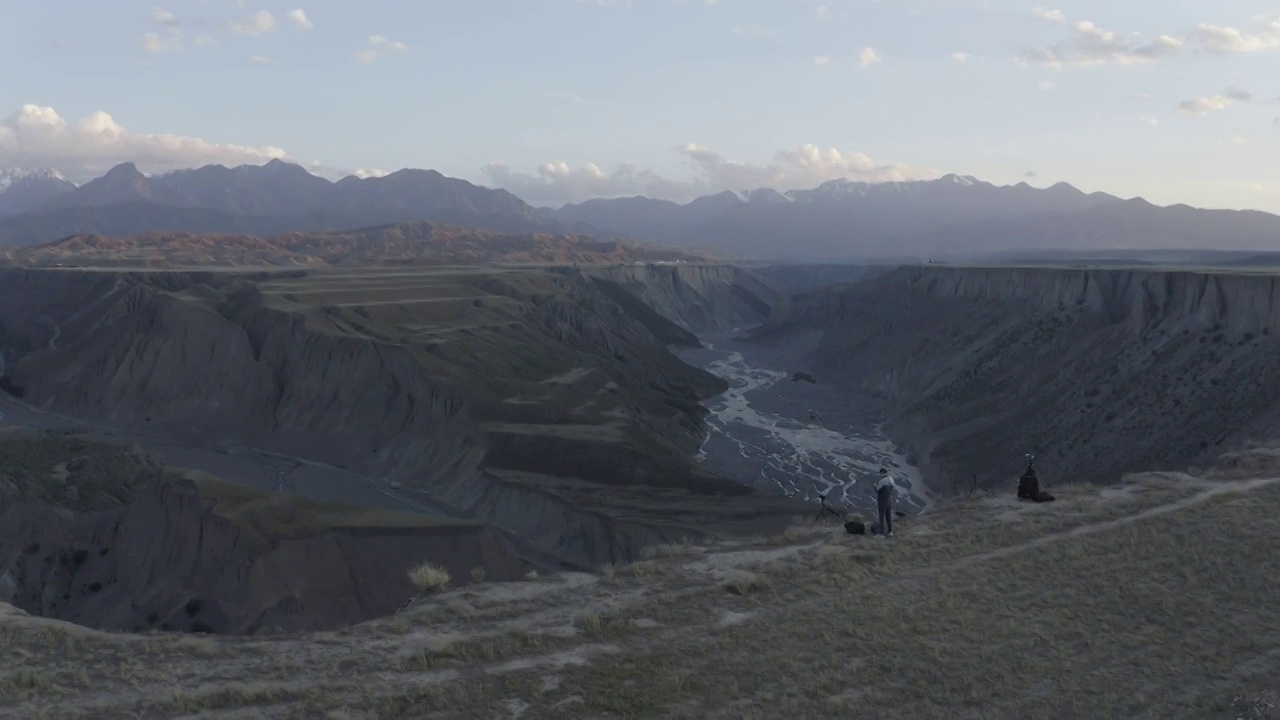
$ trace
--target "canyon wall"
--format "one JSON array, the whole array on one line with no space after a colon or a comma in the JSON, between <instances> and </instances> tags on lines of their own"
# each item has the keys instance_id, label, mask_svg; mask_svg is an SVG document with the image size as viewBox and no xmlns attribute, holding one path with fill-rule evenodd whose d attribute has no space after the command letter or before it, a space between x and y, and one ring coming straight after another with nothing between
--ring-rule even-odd
<instances>
[{"instance_id":1,"label":"canyon wall","mask_svg":"<svg viewBox=\"0 0 1280 720\"><path fill-rule=\"evenodd\" d=\"M1232 274L1177 271L951 267L906 267L854 284L820 289L798 298L789 311L752 335L756 341L788 349L821 380L849 393L850 401L874 405L888 418L887 433L913 454L930 484L943 491L967 487L975 474L982 483L1013 483L1024 464L1023 453L1038 452L1042 477L1049 482L1108 482L1137 469L1180 469L1207 460L1247 438L1266 436L1280 427L1280 278L1265 274Z\"/></svg>"}]
</instances>

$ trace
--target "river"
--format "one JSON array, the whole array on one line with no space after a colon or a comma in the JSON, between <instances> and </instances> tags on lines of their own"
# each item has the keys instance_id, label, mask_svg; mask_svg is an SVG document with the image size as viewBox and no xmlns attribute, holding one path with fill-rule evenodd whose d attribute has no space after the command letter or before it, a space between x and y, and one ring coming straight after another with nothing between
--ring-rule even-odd
<instances>
[{"instance_id":1,"label":"river","mask_svg":"<svg viewBox=\"0 0 1280 720\"><path fill-rule=\"evenodd\" d=\"M929 496L917 469L907 462L904 453L878 431L876 419L859 410L846 393L823 383L792 379L795 371L807 372L808 368L789 368L771 349L732 340L741 330L702 336L703 349L679 349L678 356L729 381L730 389L707 402L709 432L699 455L704 467L740 482L817 503L819 493L827 494L829 504L853 508L874 518L875 504L874 486L880 467L885 467L904 490L895 506L911 515L928 506Z\"/></svg>"}]
</instances>

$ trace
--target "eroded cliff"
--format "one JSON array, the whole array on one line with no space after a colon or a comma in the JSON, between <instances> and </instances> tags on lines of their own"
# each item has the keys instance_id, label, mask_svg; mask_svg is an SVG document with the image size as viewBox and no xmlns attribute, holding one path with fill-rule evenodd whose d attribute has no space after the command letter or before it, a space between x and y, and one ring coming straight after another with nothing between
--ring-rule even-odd
<instances>
[{"instance_id":1,"label":"eroded cliff","mask_svg":"<svg viewBox=\"0 0 1280 720\"><path fill-rule=\"evenodd\" d=\"M755 273L728 264L668 263L635 263L624 265L596 266L586 271L602 282L620 286L665 318L694 333L712 330L721 330L758 325L788 302L788 293L779 286Z\"/></svg>"},{"instance_id":2,"label":"eroded cliff","mask_svg":"<svg viewBox=\"0 0 1280 720\"><path fill-rule=\"evenodd\" d=\"M752 523L781 526L795 509L699 469L692 457L704 432L701 400L724 389L723 380L678 361L665 344L682 330L656 312L643 318L613 297L630 291L604 292L598 282L575 269L382 269L267 274L8 270L0 274L0 321L6 329L7 378L23 401L35 407L116 428L175 437L206 446L240 444L343 468L368 478L409 507L490 522L532 557L583 566L634 558L643 545Z\"/></svg>"},{"instance_id":3,"label":"eroded cliff","mask_svg":"<svg viewBox=\"0 0 1280 720\"><path fill-rule=\"evenodd\" d=\"M1039 452L1042 475L1051 482L1111 481L1137 468L1174 469L1205 461L1244 438L1265 436L1280 424L1280 278L1272 275L1120 270L948 267L906 267L856 284L820 289L799 298L789 312L753 335L757 341L788 348L823 380L850 391L853 402L878 403L889 419L888 434L912 452L931 484L943 491L967 485L975 473L984 484L1015 479L1025 451Z\"/></svg>"},{"instance_id":4,"label":"eroded cliff","mask_svg":"<svg viewBox=\"0 0 1280 720\"><path fill-rule=\"evenodd\" d=\"M390 614L415 594L407 571L422 562L431 561L447 569L455 586L477 580L518 580L527 569L503 539L483 523L311 502L297 496L259 491L163 467L143 453L63 435L8 432L0 442L0 576L0 598L29 612L98 628L137 631L152 629L225 633L330 629Z\"/></svg>"}]
</instances>

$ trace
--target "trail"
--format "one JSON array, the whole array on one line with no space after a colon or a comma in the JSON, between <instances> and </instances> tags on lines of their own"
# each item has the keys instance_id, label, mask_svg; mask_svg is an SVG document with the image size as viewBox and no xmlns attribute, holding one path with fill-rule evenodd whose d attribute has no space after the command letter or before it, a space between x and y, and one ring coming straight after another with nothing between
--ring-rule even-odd
<instances>
[{"instance_id":1,"label":"trail","mask_svg":"<svg viewBox=\"0 0 1280 720\"><path fill-rule=\"evenodd\" d=\"M1112 530L1125 525L1195 506L1223 494L1246 492L1280 482L1280 476L1239 481L1227 481L1215 485L1204 492L1163 505L1158 506L1121 518L1082 525L1068 530L1044 535L1025 542L970 556L930 569L940 571L964 567L974 563L1005 557L1049 544L1082 536Z\"/></svg>"}]
</instances>

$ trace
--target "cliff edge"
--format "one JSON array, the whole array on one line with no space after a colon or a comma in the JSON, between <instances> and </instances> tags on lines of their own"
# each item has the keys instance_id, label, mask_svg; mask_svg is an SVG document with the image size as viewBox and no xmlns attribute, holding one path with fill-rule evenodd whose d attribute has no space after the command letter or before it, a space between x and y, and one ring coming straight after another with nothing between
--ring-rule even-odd
<instances>
[{"instance_id":1,"label":"cliff edge","mask_svg":"<svg viewBox=\"0 0 1280 720\"><path fill-rule=\"evenodd\" d=\"M1205 461L1249 436L1266 436L1280 425L1280 278L1272 275L1114 269L1110 270L950 267L905 267L859 283L822 288L797 298L788 312L752 334L752 340L789 349L825 381L854 392L857 401L874 405L888 418L887 433L911 452L931 485L943 492L968 485L975 474L983 484L1016 480L1024 452L1037 452L1048 482L1112 481L1137 468L1171 469Z\"/></svg>"}]
</instances>

